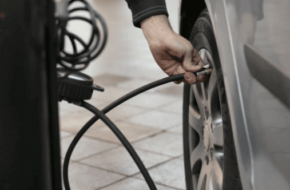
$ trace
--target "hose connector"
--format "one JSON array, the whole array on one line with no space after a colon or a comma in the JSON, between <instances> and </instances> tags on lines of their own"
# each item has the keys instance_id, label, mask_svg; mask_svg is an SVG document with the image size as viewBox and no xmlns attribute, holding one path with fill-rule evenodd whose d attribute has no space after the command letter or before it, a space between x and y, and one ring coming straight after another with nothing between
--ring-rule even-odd
<instances>
[{"instance_id":1,"label":"hose connector","mask_svg":"<svg viewBox=\"0 0 290 190\"><path fill-rule=\"evenodd\" d=\"M200 75L209 75L211 72L212 68L210 64L206 64L208 65L204 65L201 70L195 73L194 73L196 77Z\"/></svg>"}]
</instances>

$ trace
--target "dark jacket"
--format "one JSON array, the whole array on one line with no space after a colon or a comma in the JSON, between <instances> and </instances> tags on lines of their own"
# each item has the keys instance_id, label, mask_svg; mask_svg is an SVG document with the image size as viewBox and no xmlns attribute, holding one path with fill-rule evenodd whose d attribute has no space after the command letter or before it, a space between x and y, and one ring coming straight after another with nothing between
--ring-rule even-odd
<instances>
[{"instance_id":1,"label":"dark jacket","mask_svg":"<svg viewBox=\"0 0 290 190\"><path fill-rule=\"evenodd\" d=\"M134 26L139 27L140 27L140 23L145 19L151 16L156 15L160 15L160 14L168 16L165 0L126 0L130 9L131 9L133 18L133 22Z\"/></svg>"}]
</instances>

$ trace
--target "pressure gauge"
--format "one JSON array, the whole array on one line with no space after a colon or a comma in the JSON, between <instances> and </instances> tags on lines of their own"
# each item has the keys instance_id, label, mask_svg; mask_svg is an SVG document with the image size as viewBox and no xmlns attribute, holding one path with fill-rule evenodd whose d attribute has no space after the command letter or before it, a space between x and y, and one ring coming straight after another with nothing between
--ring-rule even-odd
<instances>
[{"instance_id":1,"label":"pressure gauge","mask_svg":"<svg viewBox=\"0 0 290 190\"><path fill-rule=\"evenodd\" d=\"M89 76L85 74L80 72L76 72L66 71L63 69L59 69L57 73L58 75L58 89L59 101L64 100L69 101L67 102L81 101L91 99L93 92L93 90L102 91L102 93L105 89L93 83L93 79Z\"/></svg>"}]
</instances>

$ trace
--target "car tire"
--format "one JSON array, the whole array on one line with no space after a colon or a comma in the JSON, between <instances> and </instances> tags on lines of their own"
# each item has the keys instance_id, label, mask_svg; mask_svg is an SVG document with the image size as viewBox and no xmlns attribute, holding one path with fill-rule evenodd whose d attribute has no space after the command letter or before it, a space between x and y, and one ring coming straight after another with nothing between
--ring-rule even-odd
<instances>
[{"instance_id":1,"label":"car tire","mask_svg":"<svg viewBox=\"0 0 290 190\"><path fill-rule=\"evenodd\" d=\"M184 86L183 109L183 131L184 159L186 183L187 190L242 190L242 186L239 173L231 124L221 66L219 59L218 51L212 25L208 11L204 10L200 15L195 24L191 32L190 40L193 46L200 54L206 64L211 64L213 69L212 73L209 77L207 82Z\"/></svg>"}]
</instances>

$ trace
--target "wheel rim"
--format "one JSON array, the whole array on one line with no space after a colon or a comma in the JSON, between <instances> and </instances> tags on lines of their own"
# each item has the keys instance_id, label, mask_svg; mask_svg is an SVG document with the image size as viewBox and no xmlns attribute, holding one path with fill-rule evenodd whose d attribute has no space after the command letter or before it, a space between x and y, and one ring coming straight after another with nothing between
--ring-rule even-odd
<instances>
[{"instance_id":1,"label":"wheel rim","mask_svg":"<svg viewBox=\"0 0 290 190\"><path fill-rule=\"evenodd\" d=\"M191 86L190 94L189 117L190 152L191 152L190 160L194 190L222 190L223 172L223 160L224 156L223 149L223 124L221 114L221 110L217 85L217 80L216 69L210 54L207 49L201 49L199 52L201 57L206 64L212 64L213 70L206 83L200 83Z\"/></svg>"}]
</instances>

